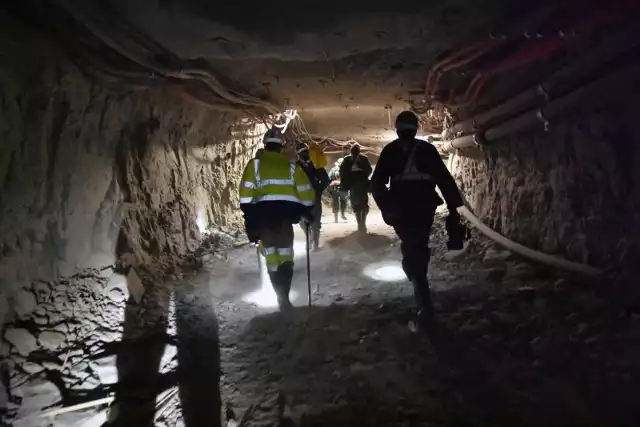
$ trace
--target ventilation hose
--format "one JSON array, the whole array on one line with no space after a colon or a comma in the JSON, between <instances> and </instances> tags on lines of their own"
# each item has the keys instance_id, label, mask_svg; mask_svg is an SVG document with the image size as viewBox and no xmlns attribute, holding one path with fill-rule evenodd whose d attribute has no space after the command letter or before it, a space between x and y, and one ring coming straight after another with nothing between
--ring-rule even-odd
<instances>
[{"instance_id":1,"label":"ventilation hose","mask_svg":"<svg viewBox=\"0 0 640 427\"><path fill-rule=\"evenodd\" d=\"M468 220L470 224L476 228L488 238L509 250L533 261L548 265L559 269L578 273L593 277L599 276L604 272L591 266L570 261L531 249L513 241L499 234L480 221L466 206L468 204L463 194L461 196L465 205L458 208L458 212ZM449 170L452 171L455 152L449 156L448 165Z\"/></svg>"}]
</instances>

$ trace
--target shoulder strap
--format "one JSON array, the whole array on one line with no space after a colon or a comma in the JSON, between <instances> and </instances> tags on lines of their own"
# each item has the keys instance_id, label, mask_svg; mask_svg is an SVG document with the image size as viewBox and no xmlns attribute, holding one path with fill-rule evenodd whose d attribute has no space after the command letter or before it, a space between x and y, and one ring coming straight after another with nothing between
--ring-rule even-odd
<instances>
[{"instance_id":1,"label":"shoulder strap","mask_svg":"<svg viewBox=\"0 0 640 427\"><path fill-rule=\"evenodd\" d=\"M404 176L413 172L417 172L415 165L415 155L417 147L417 143L414 139L409 147L405 146L403 147L405 154L407 151L409 152L402 174Z\"/></svg>"},{"instance_id":2,"label":"shoulder strap","mask_svg":"<svg viewBox=\"0 0 640 427\"><path fill-rule=\"evenodd\" d=\"M403 153L409 153L403 169L401 173L392 178L392 182L407 181L434 181L433 176L427 173L418 171L415 162L415 157L419 143L414 139L409 147L408 142L403 145Z\"/></svg>"}]
</instances>

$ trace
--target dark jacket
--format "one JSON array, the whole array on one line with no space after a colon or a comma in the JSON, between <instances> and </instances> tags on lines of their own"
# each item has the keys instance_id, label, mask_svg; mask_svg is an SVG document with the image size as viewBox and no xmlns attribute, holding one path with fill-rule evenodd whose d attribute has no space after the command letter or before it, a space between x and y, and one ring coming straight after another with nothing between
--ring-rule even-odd
<instances>
[{"instance_id":1,"label":"dark jacket","mask_svg":"<svg viewBox=\"0 0 640 427\"><path fill-rule=\"evenodd\" d=\"M340 189L343 191L351 191L349 190L369 192L369 176L373 170L370 161L366 156L359 154L355 159L351 154L345 157L340 168L340 177L341 185Z\"/></svg>"},{"instance_id":2,"label":"dark jacket","mask_svg":"<svg viewBox=\"0 0 640 427\"><path fill-rule=\"evenodd\" d=\"M435 190L436 184L440 190L450 210L462 206L463 202L456 183L442 160L436 148L432 145L424 141L416 139L411 140L397 139L383 148L371 180L373 196L382 212L386 222L390 224L398 220L403 221L419 220L426 215L433 215L436 208L442 201Z\"/></svg>"},{"instance_id":3,"label":"dark jacket","mask_svg":"<svg viewBox=\"0 0 640 427\"><path fill-rule=\"evenodd\" d=\"M297 164L307 175L315 192L316 202L317 203L321 200L323 191L328 187L330 182L328 174L324 168L316 168L311 161L307 162L302 162L298 161Z\"/></svg>"}]
</instances>

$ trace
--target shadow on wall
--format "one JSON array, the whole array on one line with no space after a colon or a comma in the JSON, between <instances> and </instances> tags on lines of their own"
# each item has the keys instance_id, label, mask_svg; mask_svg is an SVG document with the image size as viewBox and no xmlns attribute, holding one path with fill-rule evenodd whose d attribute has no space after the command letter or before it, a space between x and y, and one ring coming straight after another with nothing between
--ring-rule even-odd
<instances>
[{"instance_id":1,"label":"shadow on wall","mask_svg":"<svg viewBox=\"0 0 640 427\"><path fill-rule=\"evenodd\" d=\"M136 268L165 272L199 244L200 230L209 225L233 227L238 221L236 188L243 168L261 139L248 129L233 130L235 116L220 114L198 106L177 102L162 90L124 91L96 84L71 64L57 58L30 55L18 48L0 64L0 116L4 117L0 137L0 248L0 334L3 338L3 369L7 379L0 388L0 406L4 406L5 397L12 397L11 412L22 413L20 401L33 403L33 411L73 401L80 393L89 400L104 383L90 357L119 338L125 296L129 291L117 275L111 275L117 244L117 255L130 254L127 264ZM212 162L202 163L189 153L189 147L209 145ZM27 394L45 389L50 401L34 400ZM11 322L4 335L5 322Z\"/></svg>"},{"instance_id":2,"label":"shadow on wall","mask_svg":"<svg viewBox=\"0 0 640 427\"><path fill-rule=\"evenodd\" d=\"M190 426L212 425L211 421L220 415L218 330L212 295L208 294L208 287L177 286L157 280L143 279L145 293L138 305L128 294L126 278L107 269L103 271L87 270L55 283L34 282L31 295L38 309L8 325L5 336L10 352L3 381L8 391L9 405L0 416L17 427L99 426L108 418L105 411L95 410L107 403L103 400L115 391L115 405L110 412L111 426L148 426L154 420L164 420L173 426L178 418ZM89 402L88 409L69 412L57 410Z\"/></svg>"},{"instance_id":3,"label":"shadow on wall","mask_svg":"<svg viewBox=\"0 0 640 427\"><path fill-rule=\"evenodd\" d=\"M118 346L117 357L118 382L115 388L115 400L110 410L109 419L105 426L128 427L154 425L155 419L173 426L178 418L183 418L186 427L213 426L221 417L220 376L220 358L217 320L211 295L195 294L194 290L182 284L171 290L164 286L147 293L139 305L130 301L126 309L123 337ZM163 359L177 352L177 358L167 360L163 367ZM177 407L176 392L180 395L181 411Z\"/></svg>"}]
</instances>

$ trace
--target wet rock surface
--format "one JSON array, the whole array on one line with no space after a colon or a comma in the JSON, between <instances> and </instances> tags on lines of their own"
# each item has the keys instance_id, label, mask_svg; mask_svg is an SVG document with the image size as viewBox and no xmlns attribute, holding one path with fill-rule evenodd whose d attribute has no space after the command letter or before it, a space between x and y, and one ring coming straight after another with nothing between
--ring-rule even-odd
<instances>
[{"instance_id":1,"label":"wet rock surface","mask_svg":"<svg viewBox=\"0 0 640 427\"><path fill-rule=\"evenodd\" d=\"M407 325L413 318L412 288L404 279L373 279L362 273L364 265L383 262L393 266L399 259L398 243L385 225L372 225L370 236L353 235L348 224L325 227L324 249L312 255L313 308L306 308L304 257L296 257L296 316L288 320L271 309L246 302L260 283L254 248L236 246L236 236L216 233L173 275L156 287L145 279L147 290L141 304L126 303L107 272L92 271L52 286L36 282L32 291L38 302L38 310L8 327L4 337L12 352L8 388L12 405L10 415L16 425L100 425L107 417L136 426L153 419L158 426L193 425L219 417L218 389L222 403L232 405L238 418L247 413L246 425L346 426L461 425L636 425L640 415L633 390L640 377L638 324L640 316L620 310L609 301L603 284L579 281L502 253L500 265L493 254L501 250L475 235L466 256L457 262L446 262L441 250L447 237L439 220L432 235L434 251L430 271L439 325L425 333L412 333ZM115 395L116 401L107 409L108 402L90 409L35 421L23 418L29 413L98 399ZM64 300L63 292L95 299L91 308L80 312L74 303L60 303L55 311L47 304ZM498 277L488 273L497 269L503 273Z\"/></svg>"}]
</instances>

